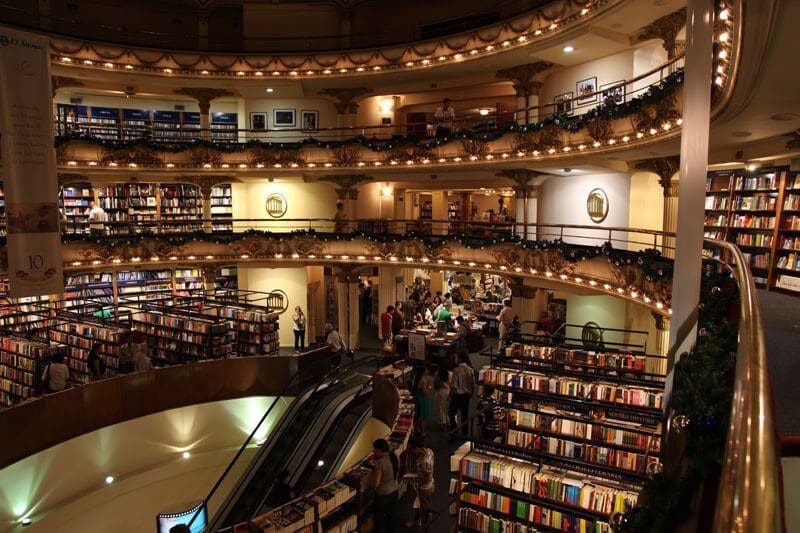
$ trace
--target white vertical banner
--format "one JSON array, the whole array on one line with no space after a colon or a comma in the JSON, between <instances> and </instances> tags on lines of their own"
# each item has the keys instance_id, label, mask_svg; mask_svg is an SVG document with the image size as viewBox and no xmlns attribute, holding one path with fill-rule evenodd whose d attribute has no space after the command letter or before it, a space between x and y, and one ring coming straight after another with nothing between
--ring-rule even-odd
<instances>
[{"instance_id":1,"label":"white vertical banner","mask_svg":"<svg viewBox=\"0 0 800 533\"><path fill-rule=\"evenodd\" d=\"M8 234L8 267L11 297L15 298L59 293L63 291L63 280L58 208L56 159L53 141L54 139L49 49L49 40L43 36L0 26L0 151L4 172Z\"/></svg>"}]
</instances>

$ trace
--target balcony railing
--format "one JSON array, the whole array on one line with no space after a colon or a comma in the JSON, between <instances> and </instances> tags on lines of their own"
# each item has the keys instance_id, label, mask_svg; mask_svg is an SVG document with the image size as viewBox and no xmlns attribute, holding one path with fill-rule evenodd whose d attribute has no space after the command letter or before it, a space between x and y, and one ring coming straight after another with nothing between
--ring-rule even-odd
<instances>
[{"instance_id":1,"label":"balcony railing","mask_svg":"<svg viewBox=\"0 0 800 533\"><path fill-rule=\"evenodd\" d=\"M732 271L738 283L740 302L739 334L730 422L714 518L714 531L720 533L733 531L748 532L782 531L782 503L779 485L779 459L777 455L776 426L772 404L772 394L761 317L754 280L743 254L735 245L722 241L705 239L706 247L721 251L722 260Z\"/></svg>"}]
</instances>

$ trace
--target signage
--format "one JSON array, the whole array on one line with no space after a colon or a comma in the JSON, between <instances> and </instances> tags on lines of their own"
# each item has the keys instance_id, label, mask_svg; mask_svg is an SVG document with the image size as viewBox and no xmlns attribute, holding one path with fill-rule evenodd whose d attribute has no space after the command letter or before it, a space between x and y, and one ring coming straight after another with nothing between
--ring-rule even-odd
<instances>
[{"instance_id":1,"label":"signage","mask_svg":"<svg viewBox=\"0 0 800 533\"><path fill-rule=\"evenodd\" d=\"M426 335L424 334L413 332L408 332L408 358L413 360L424 361L426 360Z\"/></svg>"},{"instance_id":2,"label":"signage","mask_svg":"<svg viewBox=\"0 0 800 533\"><path fill-rule=\"evenodd\" d=\"M52 113L52 94L48 38L41 35L0 27L0 151L3 160L8 228L7 244L10 296L14 298L53 294L63 292L63 279L57 191L56 156L53 144Z\"/></svg>"},{"instance_id":3,"label":"signage","mask_svg":"<svg viewBox=\"0 0 800 533\"><path fill-rule=\"evenodd\" d=\"M800 292L800 277L796 277L787 275L780 275L776 283L776 287L784 289L791 290L796 292Z\"/></svg>"},{"instance_id":4,"label":"signage","mask_svg":"<svg viewBox=\"0 0 800 533\"><path fill-rule=\"evenodd\" d=\"M281 218L287 213L288 205L286 198L281 193L272 193L267 198L265 204L265 208L268 215L274 218Z\"/></svg>"},{"instance_id":5,"label":"signage","mask_svg":"<svg viewBox=\"0 0 800 533\"><path fill-rule=\"evenodd\" d=\"M205 501L201 502L184 511L172 513L161 513L157 515L157 533L169 533L172 528L179 525L188 525L190 533L203 533L207 526L207 511Z\"/></svg>"},{"instance_id":6,"label":"signage","mask_svg":"<svg viewBox=\"0 0 800 533\"><path fill-rule=\"evenodd\" d=\"M596 223L602 223L606 218L609 211L609 203L608 198L604 190L599 188L595 188L589 194L587 200L587 212L591 220Z\"/></svg>"}]
</instances>

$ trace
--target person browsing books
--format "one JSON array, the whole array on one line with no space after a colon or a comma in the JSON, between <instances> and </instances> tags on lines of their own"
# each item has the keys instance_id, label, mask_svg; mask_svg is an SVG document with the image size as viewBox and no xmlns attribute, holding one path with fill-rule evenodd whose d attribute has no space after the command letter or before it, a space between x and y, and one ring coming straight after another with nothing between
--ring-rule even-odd
<instances>
[{"instance_id":1,"label":"person browsing books","mask_svg":"<svg viewBox=\"0 0 800 533\"><path fill-rule=\"evenodd\" d=\"M42 375L43 386L46 392L58 392L66 389L70 375L68 366L64 362L64 354L59 352L52 355L52 360L45 368Z\"/></svg>"},{"instance_id":2,"label":"person browsing books","mask_svg":"<svg viewBox=\"0 0 800 533\"><path fill-rule=\"evenodd\" d=\"M423 526L429 521L432 507L432 500L435 489L434 472L434 452L429 448L425 447L423 437L416 435L409 440L409 450L414 462L414 472L417 478L413 478L414 486L419 506L416 513L416 521L407 523L407 527Z\"/></svg>"},{"instance_id":3,"label":"person browsing books","mask_svg":"<svg viewBox=\"0 0 800 533\"><path fill-rule=\"evenodd\" d=\"M373 442L373 454L372 461L374 468L372 481L375 488L374 513L374 532L389 532L394 533L397 529L398 488L399 460L391 450L388 443L385 439L378 439Z\"/></svg>"},{"instance_id":4,"label":"person browsing books","mask_svg":"<svg viewBox=\"0 0 800 533\"><path fill-rule=\"evenodd\" d=\"M461 424L460 432L462 436L466 437L468 433L469 404L475 390L475 374L473 368L469 366L467 354L461 352L458 356L459 364L453 369L451 383L452 397L449 411L450 425L451 431L456 429L458 424ZM456 419L456 414L460 415L460 419L457 425Z\"/></svg>"},{"instance_id":5,"label":"person browsing books","mask_svg":"<svg viewBox=\"0 0 800 533\"><path fill-rule=\"evenodd\" d=\"M105 211L92 200L89 203L88 217L90 233L93 236L99 236L104 234L105 230L106 215Z\"/></svg>"},{"instance_id":6,"label":"person browsing books","mask_svg":"<svg viewBox=\"0 0 800 533\"><path fill-rule=\"evenodd\" d=\"M506 334L513 322L515 313L511 305L511 300L507 298L503 300L503 307L498 315L499 329L499 344L498 351L502 351Z\"/></svg>"},{"instance_id":7,"label":"person browsing books","mask_svg":"<svg viewBox=\"0 0 800 533\"><path fill-rule=\"evenodd\" d=\"M342 361L342 354L344 350L344 344L338 331L333 327L332 323L325 323L326 343L330 349L330 359L333 366L339 366Z\"/></svg>"}]
</instances>

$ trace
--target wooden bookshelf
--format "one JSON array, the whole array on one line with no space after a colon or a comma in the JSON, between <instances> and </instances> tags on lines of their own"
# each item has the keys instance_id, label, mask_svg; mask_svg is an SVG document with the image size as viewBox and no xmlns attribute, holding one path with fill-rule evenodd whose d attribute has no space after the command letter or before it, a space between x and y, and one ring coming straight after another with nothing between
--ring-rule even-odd
<instances>
[{"instance_id":1,"label":"wooden bookshelf","mask_svg":"<svg viewBox=\"0 0 800 533\"><path fill-rule=\"evenodd\" d=\"M69 234L89 234L88 222L89 202L95 199L94 191L90 183L73 183L62 187L59 189L59 207L64 214L66 221L63 228L63 232Z\"/></svg>"},{"instance_id":2,"label":"wooden bookshelf","mask_svg":"<svg viewBox=\"0 0 800 533\"><path fill-rule=\"evenodd\" d=\"M113 273L91 272L71 276L67 278L64 292L65 306L67 310L88 315L114 303L114 292Z\"/></svg>"},{"instance_id":3,"label":"wooden bookshelf","mask_svg":"<svg viewBox=\"0 0 800 533\"><path fill-rule=\"evenodd\" d=\"M708 172L706 188L705 236L735 243L740 247L759 287L800 294L800 265L797 260L796 250L800 249L800 243L797 238L800 234L800 180L797 172L790 172L787 167L765 167L753 172L735 170Z\"/></svg>"},{"instance_id":4,"label":"wooden bookshelf","mask_svg":"<svg viewBox=\"0 0 800 533\"><path fill-rule=\"evenodd\" d=\"M121 271L117 272L117 294L119 298L134 296L142 296L146 299L156 298L160 295L173 293L173 272L170 270L139 270L137 271Z\"/></svg>"},{"instance_id":5,"label":"wooden bookshelf","mask_svg":"<svg viewBox=\"0 0 800 533\"><path fill-rule=\"evenodd\" d=\"M152 311L142 311L131 314L131 324L134 329L142 330L147 337L152 359L165 364L177 364L205 359L223 358L229 356L232 350L233 340L228 321L221 319L216 320L201 316L191 317L184 314L175 314Z\"/></svg>"},{"instance_id":6,"label":"wooden bookshelf","mask_svg":"<svg viewBox=\"0 0 800 533\"><path fill-rule=\"evenodd\" d=\"M1 336L0 341L0 405L9 406L29 398L41 391L41 376L53 353L57 350L64 350L64 346L56 345L49 345L44 342L11 336Z\"/></svg>"},{"instance_id":7,"label":"wooden bookshelf","mask_svg":"<svg viewBox=\"0 0 800 533\"><path fill-rule=\"evenodd\" d=\"M244 307L232 305L225 305L220 307L210 308L205 312L226 319L230 322L230 328L233 332L233 339L235 343L234 351L240 355L278 355L280 346L279 333L278 314L268 309L258 308L252 306Z\"/></svg>"},{"instance_id":8,"label":"wooden bookshelf","mask_svg":"<svg viewBox=\"0 0 800 533\"><path fill-rule=\"evenodd\" d=\"M90 381L91 375L86 362L93 345L97 344L101 346L100 352L106 361L107 367L107 378L115 375L119 369L119 353L123 333L127 331L127 328L92 323L84 321L78 322L68 322L57 319L51 323L46 331L49 340L58 343L67 347L67 358L72 380L79 383L86 383Z\"/></svg>"},{"instance_id":9,"label":"wooden bookshelf","mask_svg":"<svg viewBox=\"0 0 800 533\"><path fill-rule=\"evenodd\" d=\"M232 218L233 218L232 195L232 189L230 184L222 184L212 188L210 197L211 205L212 231L232 231L233 227Z\"/></svg>"},{"instance_id":10,"label":"wooden bookshelf","mask_svg":"<svg viewBox=\"0 0 800 533\"><path fill-rule=\"evenodd\" d=\"M198 293L202 294L204 287L204 283L202 273L199 269L175 269L174 284L173 294L177 296L191 296Z\"/></svg>"},{"instance_id":11,"label":"wooden bookshelf","mask_svg":"<svg viewBox=\"0 0 800 533\"><path fill-rule=\"evenodd\" d=\"M146 139L150 140L152 127L151 114L149 110L121 109L121 135L123 140L129 140Z\"/></svg>"},{"instance_id":12,"label":"wooden bookshelf","mask_svg":"<svg viewBox=\"0 0 800 533\"><path fill-rule=\"evenodd\" d=\"M215 290L236 290L238 287L238 270L236 266L225 266L217 269L215 273Z\"/></svg>"},{"instance_id":13,"label":"wooden bookshelf","mask_svg":"<svg viewBox=\"0 0 800 533\"><path fill-rule=\"evenodd\" d=\"M216 112L211 114L211 137L213 141L222 142L238 142L238 118L236 113L220 113Z\"/></svg>"},{"instance_id":14,"label":"wooden bookshelf","mask_svg":"<svg viewBox=\"0 0 800 533\"><path fill-rule=\"evenodd\" d=\"M198 188L194 185L180 184L162 184L159 188L161 232L183 232L196 231L202 229L202 197Z\"/></svg>"},{"instance_id":15,"label":"wooden bookshelf","mask_svg":"<svg viewBox=\"0 0 800 533\"><path fill-rule=\"evenodd\" d=\"M0 181L0 236L5 236L7 233L7 215L5 205L4 182Z\"/></svg>"}]
</instances>

